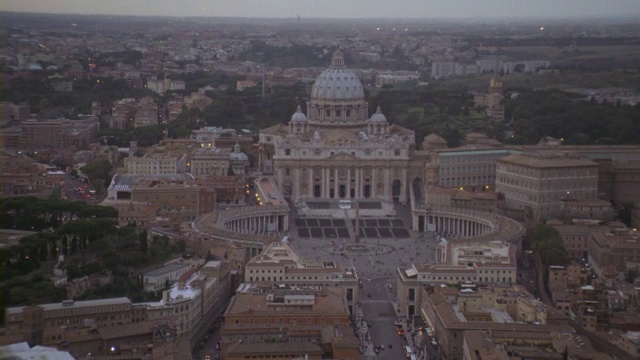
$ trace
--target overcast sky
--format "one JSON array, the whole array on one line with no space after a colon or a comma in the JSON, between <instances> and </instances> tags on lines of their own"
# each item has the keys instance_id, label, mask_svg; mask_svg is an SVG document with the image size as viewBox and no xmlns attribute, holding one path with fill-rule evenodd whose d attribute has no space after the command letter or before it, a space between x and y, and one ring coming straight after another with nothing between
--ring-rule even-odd
<instances>
[{"instance_id":1,"label":"overcast sky","mask_svg":"<svg viewBox=\"0 0 640 360\"><path fill-rule=\"evenodd\" d=\"M640 0L2 0L2 11L40 12L53 13L130 15L167 16L212 16L235 17L295 17L299 15L306 18L314 17L337 18L409 18L502 17L601 17L640 16Z\"/></svg>"}]
</instances>

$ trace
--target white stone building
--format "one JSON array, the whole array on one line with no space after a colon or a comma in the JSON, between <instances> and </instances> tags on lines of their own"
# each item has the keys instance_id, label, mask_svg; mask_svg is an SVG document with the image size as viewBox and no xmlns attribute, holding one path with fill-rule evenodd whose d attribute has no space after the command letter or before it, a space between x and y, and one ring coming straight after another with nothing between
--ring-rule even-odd
<instances>
[{"instance_id":1,"label":"white stone building","mask_svg":"<svg viewBox=\"0 0 640 360\"><path fill-rule=\"evenodd\" d=\"M595 200L598 192L598 164L590 160L565 153L525 153L523 154L506 156L497 160L496 171L496 191L504 195L506 207L512 210L524 211L525 217L535 224L545 220L557 218L561 215L563 200Z\"/></svg>"},{"instance_id":2,"label":"white stone building","mask_svg":"<svg viewBox=\"0 0 640 360\"><path fill-rule=\"evenodd\" d=\"M259 157L260 171L264 174L273 174L280 193L295 200L318 198L323 199L376 198L386 200L407 201L409 177L408 173L409 163L415 148L415 136L414 131L395 125L390 125L380 109L370 117L361 82L353 72L345 67L342 52L338 48L333 57L331 67L320 74L313 86L310 100L307 104L307 116L299 106L287 126L280 124L261 130L259 142Z\"/></svg>"}]
</instances>

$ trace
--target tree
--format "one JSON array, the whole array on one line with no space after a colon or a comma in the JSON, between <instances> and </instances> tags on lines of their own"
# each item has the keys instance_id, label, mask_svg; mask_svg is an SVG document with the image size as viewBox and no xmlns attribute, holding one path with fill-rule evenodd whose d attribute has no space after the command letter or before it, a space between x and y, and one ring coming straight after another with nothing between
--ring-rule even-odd
<instances>
[{"instance_id":1,"label":"tree","mask_svg":"<svg viewBox=\"0 0 640 360\"><path fill-rule=\"evenodd\" d=\"M113 166L108 160L104 159L99 159L101 160L96 160L89 163L80 169L81 171L92 179L100 179L107 184L110 180L110 173L113 167Z\"/></svg>"},{"instance_id":2,"label":"tree","mask_svg":"<svg viewBox=\"0 0 640 360\"><path fill-rule=\"evenodd\" d=\"M66 254L67 256L69 251L68 246L68 239L66 235L65 234L62 238L62 254L66 256Z\"/></svg>"},{"instance_id":3,"label":"tree","mask_svg":"<svg viewBox=\"0 0 640 360\"><path fill-rule=\"evenodd\" d=\"M143 254L147 254L148 250L148 235L146 229L140 233L139 243L140 241L140 250Z\"/></svg>"},{"instance_id":4,"label":"tree","mask_svg":"<svg viewBox=\"0 0 640 360\"><path fill-rule=\"evenodd\" d=\"M534 247L539 254L542 261L546 266L557 265L565 265L569 262L566 253L563 242L558 231L550 225L539 225L533 230L532 238Z\"/></svg>"},{"instance_id":5,"label":"tree","mask_svg":"<svg viewBox=\"0 0 640 360\"><path fill-rule=\"evenodd\" d=\"M575 133L568 137L563 143L563 144L568 145L588 145L592 143L593 142L591 137L587 134L583 133Z\"/></svg>"},{"instance_id":6,"label":"tree","mask_svg":"<svg viewBox=\"0 0 640 360\"><path fill-rule=\"evenodd\" d=\"M71 255L75 254L77 252L78 248L78 236L76 235L74 235L71 241L70 252Z\"/></svg>"}]
</instances>

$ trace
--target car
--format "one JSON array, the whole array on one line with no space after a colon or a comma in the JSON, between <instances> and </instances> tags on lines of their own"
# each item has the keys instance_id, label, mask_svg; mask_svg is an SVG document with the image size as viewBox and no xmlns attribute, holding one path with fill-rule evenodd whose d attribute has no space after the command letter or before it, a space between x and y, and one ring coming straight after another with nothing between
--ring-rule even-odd
<instances>
[{"instance_id":1,"label":"car","mask_svg":"<svg viewBox=\"0 0 640 360\"><path fill-rule=\"evenodd\" d=\"M393 346L390 342L390 344L388 344L388 348L391 349L393 348Z\"/></svg>"},{"instance_id":2,"label":"car","mask_svg":"<svg viewBox=\"0 0 640 360\"><path fill-rule=\"evenodd\" d=\"M220 350L221 347L219 343L217 345L216 343L215 350Z\"/></svg>"},{"instance_id":3,"label":"car","mask_svg":"<svg viewBox=\"0 0 640 360\"><path fill-rule=\"evenodd\" d=\"M371 294L369 292L367 295L368 298L371 298Z\"/></svg>"},{"instance_id":4,"label":"car","mask_svg":"<svg viewBox=\"0 0 640 360\"><path fill-rule=\"evenodd\" d=\"M377 355L380 351L377 347L374 349L374 351Z\"/></svg>"},{"instance_id":5,"label":"car","mask_svg":"<svg viewBox=\"0 0 640 360\"><path fill-rule=\"evenodd\" d=\"M382 344L379 346L381 350L384 350L385 348L386 347Z\"/></svg>"},{"instance_id":6,"label":"car","mask_svg":"<svg viewBox=\"0 0 640 360\"><path fill-rule=\"evenodd\" d=\"M392 289L393 288L392 284L388 284L387 288L388 286L388 289Z\"/></svg>"}]
</instances>

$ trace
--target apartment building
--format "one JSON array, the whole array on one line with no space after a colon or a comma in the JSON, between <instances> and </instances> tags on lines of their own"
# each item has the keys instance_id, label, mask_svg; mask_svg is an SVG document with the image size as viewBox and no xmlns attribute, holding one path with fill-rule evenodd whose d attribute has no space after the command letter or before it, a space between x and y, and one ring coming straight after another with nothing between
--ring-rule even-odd
<instances>
[{"instance_id":1,"label":"apartment building","mask_svg":"<svg viewBox=\"0 0 640 360\"><path fill-rule=\"evenodd\" d=\"M209 176L227 176L230 168L230 154L232 152L228 149L208 147L204 148L195 149L191 155L191 174L196 178L201 178Z\"/></svg>"},{"instance_id":2,"label":"apartment building","mask_svg":"<svg viewBox=\"0 0 640 360\"><path fill-rule=\"evenodd\" d=\"M602 231L606 231L609 227L596 224L598 223L592 224L587 223L583 224L565 224L561 222L548 222L548 225L550 225L558 231L562 240L567 255L571 258L579 259L588 258L589 254L589 243L594 232Z\"/></svg>"},{"instance_id":3,"label":"apartment building","mask_svg":"<svg viewBox=\"0 0 640 360\"><path fill-rule=\"evenodd\" d=\"M344 289L337 287L329 287L315 286L299 287L280 285L267 288L256 288L250 284L242 284L236 293L225 313L225 322L222 328L222 345L223 359L233 360L260 357L291 359L303 357L311 359L331 358L340 359L358 359L360 355L358 350L359 342L355 337L353 329L349 326L350 316L344 297Z\"/></svg>"},{"instance_id":4,"label":"apartment building","mask_svg":"<svg viewBox=\"0 0 640 360\"><path fill-rule=\"evenodd\" d=\"M605 230L598 229L592 233L588 245L589 261L596 273L601 274L610 268L613 273L621 275L632 269L640 269L640 234L634 229L630 230L623 226L616 228L611 227Z\"/></svg>"},{"instance_id":5,"label":"apartment building","mask_svg":"<svg viewBox=\"0 0 640 360\"><path fill-rule=\"evenodd\" d=\"M125 158L124 162L126 173L133 175L143 175L147 174L151 175L160 174L178 174L186 172L187 162L187 156L183 153L179 154L167 153L159 153L157 154L150 154L140 157L133 156Z\"/></svg>"},{"instance_id":6,"label":"apartment building","mask_svg":"<svg viewBox=\"0 0 640 360\"><path fill-rule=\"evenodd\" d=\"M135 109L135 114L133 120L134 127L141 127L153 125L158 125L158 106L155 102L152 97L145 97L139 101Z\"/></svg>"},{"instance_id":7,"label":"apartment building","mask_svg":"<svg viewBox=\"0 0 640 360\"><path fill-rule=\"evenodd\" d=\"M64 147L63 130L63 122L60 120L39 121L34 119L25 121L21 124L22 132L22 147L38 149L47 148L58 149Z\"/></svg>"},{"instance_id":8,"label":"apartment building","mask_svg":"<svg viewBox=\"0 0 640 360\"><path fill-rule=\"evenodd\" d=\"M529 346L550 347L558 336L575 334L575 330L569 326L564 324L565 320L536 300L524 290L513 287L495 287L476 290L469 289L460 291L454 288L421 289L424 300L420 307L420 314L431 329L437 342L440 355L445 359L463 359L465 350L464 342L469 332L479 330L491 336L494 343L515 344L525 343Z\"/></svg>"},{"instance_id":9,"label":"apartment building","mask_svg":"<svg viewBox=\"0 0 640 360\"><path fill-rule=\"evenodd\" d=\"M173 264L168 264L162 267L144 273L142 278L144 291L159 291L173 284L183 275L192 268L187 264L175 263Z\"/></svg>"},{"instance_id":10,"label":"apartment building","mask_svg":"<svg viewBox=\"0 0 640 360\"><path fill-rule=\"evenodd\" d=\"M335 262L325 262L309 261L302 258L288 243L282 241L269 244L259 255L251 259L245 266L244 282L264 286L280 285L287 286L317 286L329 288L338 287L344 290L344 299L351 313L358 301L358 278L355 268L349 267L344 267L340 264Z\"/></svg>"},{"instance_id":11,"label":"apartment building","mask_svg":"<svg viewBox=\"0 0 640 360\"><path fill-rule=\"evenodd\" d=\"M94 325L98 327L110 327L132 323L132 304L129 298L116 298L82 301L66 300L60 303L45 304L20 307L11 307L6 309L6 329L8 334L20 334L24 340L34 344L50 343L55 342L60 327L64 326L71 327L78 327L90 325Z\"/></svg>"},{"instance_id":12,"label":"apartment building","mask_svg":"<svg viewBox=\"0 0 640 360\"><path fill-rule=\"evenodd\" d=\"M470 191L480 191L493 189L496 181L496 161L506 156L519 153L508 149L498 149L486 145L476 144L452 149L440 149L432 151L430 155L427 159L425 177L428 183L436 186L445 187L455 187Z\"/></svg>"},{"instance_id":13,"label":"apartment building","mask_svg":"<svg viewBox=\"0 0 640 360\"><path fill-rule=\"evenodd\" d=\"M591 200L596 199L598 191L598 165L593 161L573 155L562 153L525 153L517 155L510 155L497 160L496 173L496 191L504 195L506 208L524 212L533 225L543 221L560 217L562 208L562 200Z\"/></svg>"},{"instance_id":14,"label":"apartment building","mask_svg":"<svg viewBox=\"0 0 640 360\"><path fill-rule=\"evenodd\" d=\"M565 219L587 219L598 220L606 222L613 221L615 214L615 212L611 202L605 200L595 199L590 200L566 200L561 203L561 217Z\"/></svg>"},{"instance_id":15,"label":"apartment building","mask_svg":"<svg viewBox=\"0 0 640 360\"><path fill-rule=\"evenodd\" d=\"M422 301L420 289L425 285L458 284L468 283L473 284L516 284L516 245L498 241L485 243L462 242L452 243L443 238L436 246L434 264L415 263L406 268L398 268L396 272L398 308L399 312L408 316L416 315Z\"/></svg>"},{"instance_id":16,"label":"apartment building","mask_svg":"<svg viewBox=\"0 0 640 360\"><path fill-rule=\"evenodd\" d=\"M215 189L195 185L188 181L141 180L132 187L131 192L131 200L135 202L140 202L149 203L159 207L158 216L165 217L172 223L179 223L185 221L192 221L198 216L215 210L216 197L216 193Z\"/></svg>"}]
</instances>

